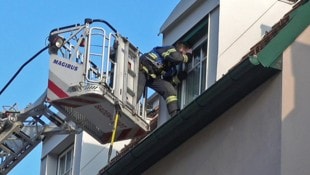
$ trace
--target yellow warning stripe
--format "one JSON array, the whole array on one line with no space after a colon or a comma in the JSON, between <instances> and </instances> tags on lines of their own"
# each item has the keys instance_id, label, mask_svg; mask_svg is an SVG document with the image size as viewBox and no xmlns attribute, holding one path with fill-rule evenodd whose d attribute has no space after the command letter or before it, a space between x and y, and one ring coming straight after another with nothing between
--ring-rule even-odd
<instances>
[{"instance_id":1,"label":"yellow warning stripe","mask_svg":"<svg viewBox=\"0 0 310 175\"><path fill-rule=\"evenodd\" d=\"M168 49L167 51L162 53L162 55L164 58L170 55L172 52L176 52L176 49L174 48L170 48L172 49Z\"/></svg>"},{"instance_id":2,"label":"yellow warning stripe","mask_svg":"<svg viewBox=\"0 0 310 175\"><path fill-rule=\"evenodd\" d=\"M170 96L166 98L166 102L167 104L172 102L177 101L177 96L173 95L171 96Z\"/></svg>"}]
</instances>

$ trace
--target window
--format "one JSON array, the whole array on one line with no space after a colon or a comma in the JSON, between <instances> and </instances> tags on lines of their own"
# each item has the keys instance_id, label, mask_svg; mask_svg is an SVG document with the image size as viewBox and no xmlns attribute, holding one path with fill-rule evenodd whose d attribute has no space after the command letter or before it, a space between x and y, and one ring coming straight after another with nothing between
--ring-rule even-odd
<instances>
[{"instance_id":1,"label":"window","mask_svg":"<svg viewBox=\"0 0 310 175\"><path fill-rule=\"evenodd\" d=\"M193 50L193 58L191 62L185 65L181 69L186 71L188 75L186 79L182 82L182 87L179 87L179 97L181 98L180 102L181 109L188 104L201 94L206 88L207 65L208 37L208 16L207 16L189 31L181 40L185 41L191 45Z\"/></svg>"},{"instance_id":2,"label":"window","mask_svg":"<svg viewBox=\"0 0 310 175\"><path fill-rule=\"evenodd\" d=\"M206 80L206 61L207 57L206 56L207 46L207 42L202 43L200 46L193 50L193 58L192 62L185 66L185 70L187 71L188 75L184 85L185 91L185 99L184 104L186 105L189 103L201 94L201 92L205 90Z\"/></svg>"},{"instance_id":3,"label":"window","mask_svg":"<svg viewBox=\"0 0 310 175\"><path fill-rule=\"evenodd\" d=\"M72 171L72 167L73 153L73 146L70 147L61 154L58 158L58 170L57 175L71 175Z\"/></svg>"}]
</instances>

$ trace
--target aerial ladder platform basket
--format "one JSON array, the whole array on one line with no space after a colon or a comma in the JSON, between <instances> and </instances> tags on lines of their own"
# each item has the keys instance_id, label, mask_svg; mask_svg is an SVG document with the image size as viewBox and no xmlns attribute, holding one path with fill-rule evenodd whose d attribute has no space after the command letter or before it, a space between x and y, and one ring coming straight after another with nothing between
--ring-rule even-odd
<instances>
[{"instance_id":1,"label":"aerial ladder platform basket","mask_svg":"<svg viewBox=\"0 0 310 175\"><path fill-rule=\"evenodd\" d=\"M86 19L83 25L78 24L55 29L50 32L49 41L50 66L49 73L47 95L47 101L54 107L75 123L79 127L87 132L101 143L107 143L111 141L112 132L116 113L120 114L115 137L115 141L133 138L142 134L150 130L150 122L146 115L146 98L138 99L137 95L138 83L139 59L140 53L137 47L136 47L124 37L119 34L110 24L102 20L97 20ZM107 28L92 26L96 23L104 23Z\"/></svg>"},{"instance_id":2,"label":"aerial ladder platform basket","mask_svg":"<svg viewBox=\"0 0 310 175\"><path fill-rule=\"evenodd\" d=\"M137 96L138 82L139 60L140 53L138 48L117 32L114 27L104 20L94 19L85 19L84 25L77 24L54 29L50 33L48 38L49 44L43 49L39 53L48 48L50 56L48 84L47 90L34 103L30 104L23 110L18 110L16 105L3 107L4 112L0 112L0 174L6 174L15 166L44 139L55 134L76 134L84 130L101 143L110 143L110 151L114 141L129 139L145 135L151 128L152 119L147 118L146 109L146 92L141 99ZM96 26L93 24L103 24Z\"/></svg>"}]
</instances>

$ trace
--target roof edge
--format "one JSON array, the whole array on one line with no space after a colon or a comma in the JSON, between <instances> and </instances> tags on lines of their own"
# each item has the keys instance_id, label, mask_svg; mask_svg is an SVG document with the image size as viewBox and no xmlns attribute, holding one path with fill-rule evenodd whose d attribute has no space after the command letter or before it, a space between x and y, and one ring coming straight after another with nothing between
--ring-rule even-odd
<instances>
[{"instance_id":1,"label":"roof edge","mask_svg":"<svg viewBox=\"0 0 310 175\"><path fill-rule=\"evenodd\" d=\"M273 67L276 63L279 58L281 58L281 53L297 38L299 34L303 32L308 25L310 25L310 4L309 0L302 1L293 8L293 10L288 13L276 24L272 28L271 32L267 33L262 40L262 42L260 42L253 47L252 48L254 55L250 56L250 60L254 65L261 64L265 67ZM262 44L264 48L263 50L256 50L261 48ZM277 28L281 28L278 31ZM277 37L273 37L274 34ZM265 46L264 43L268 43Z\"/></svg>"}]
</instances>

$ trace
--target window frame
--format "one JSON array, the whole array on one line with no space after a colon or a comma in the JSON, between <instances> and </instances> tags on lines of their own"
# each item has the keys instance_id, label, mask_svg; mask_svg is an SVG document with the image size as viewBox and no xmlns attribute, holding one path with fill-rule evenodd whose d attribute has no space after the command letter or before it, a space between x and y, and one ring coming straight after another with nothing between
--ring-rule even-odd
<instances>
[{"instance_id":1,"label":"window frame","mask_svg":"<svg viewBox=\"0 0 310 175\"><path fill-rule=\"evenodd\" d=\"M57 160L57 175L70 175L71 172L72 174L73 162L74 146L72 145L70 146L64 150L61 154L58 155ZM60 168L61 166L61 160L64 156L65 158L65 165L64 170L66 170L62 173ZM67 156L69 155L67 155L71 150L71 156L70 160L71 160L70 164L70 168L68 170L67 165L67 159L68 161ZM70 174L67 174L68 173Z\"/></svg>"},{"instance_id":2,"label":"window frame","mask_svg":"<svg viewBox=\"0 0 310 175\"><path fill-rule=\"evenodd\" d=\"M193 97L192 97L190 101L186 95L187 93L187 79L183 80L182 84L178 89L178 95L181 100L179 101L181 109L188 105L190 103L195 99L206 89L207 85L207 75L208 71L207 69L208 59L209 45L208 47L209 41L209 15L205 15L207 16L204 18L198 23L185 35L184 34L183 40L188 41L192 39L200 30L201 29L207 28L207 31L202 30L201 32L207 32L205 33L201 33L204 35L196 41L195 42L192 47L193 53L194 53L196 49L200 49L199 52L199 61L195 63L195 61L194 56L192 60L187 66L184 63L181 67L182 71L187 71L188 76L195 68L196 70L198 65L199 69L199 77L198 88L198 92L197 96ZM207 46L205 47L202 45L207 44ZM206 52L202 49L206 48ZM187 68L190 64L190 68L187 69ZM203 72L205 72L205 75L202 75ZM203 87L202 83L204 83Z\"/></svg>"}]
</instances>

